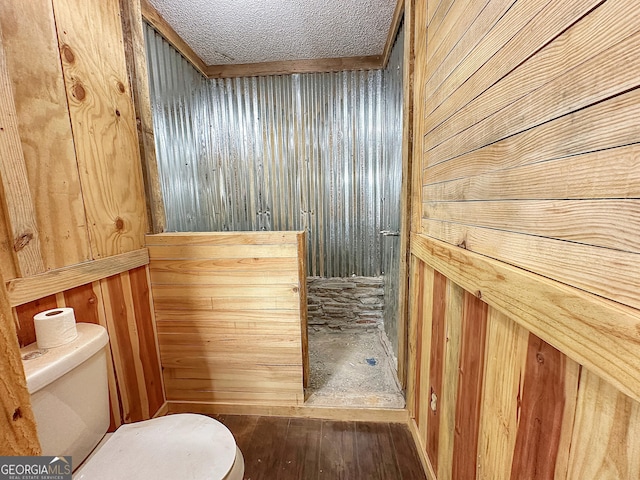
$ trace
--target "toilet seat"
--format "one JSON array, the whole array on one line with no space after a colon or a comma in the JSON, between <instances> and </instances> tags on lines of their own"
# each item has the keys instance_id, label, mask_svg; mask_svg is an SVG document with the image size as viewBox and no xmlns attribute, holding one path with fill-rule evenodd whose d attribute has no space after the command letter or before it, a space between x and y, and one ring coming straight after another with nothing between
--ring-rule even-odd
<instances>
[{"instance_id":1,"label":"toilet seat","mask_svg":"<svg viewBox=\"0 0 640 480\"><path fill-rule=\"evenodd\" d=\"M74 480L112 480L141 479L174 480L178 478L186 480L199 480L224 479L232 469L237 453L235 441L232 434L223 424L209 417L193 414L177 414L121 426L73 475Z\"/></svg>"}]
</instances>

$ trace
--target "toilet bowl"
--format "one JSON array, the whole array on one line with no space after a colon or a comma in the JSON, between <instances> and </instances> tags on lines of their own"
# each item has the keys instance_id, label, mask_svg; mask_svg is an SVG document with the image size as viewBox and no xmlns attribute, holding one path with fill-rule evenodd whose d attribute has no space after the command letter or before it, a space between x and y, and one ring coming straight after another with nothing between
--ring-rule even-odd
<instances>
[{"instance_id":1,"label":"toilet bowl","mask_svg":"<svg viewBox=\"0 0 640 480\"><path fill-rule=\"evenodd\" d=\"M206 416L194 414L176 414L124 425L111 434L106 434L109 424L109 409L107 379L107 354L108 336L104 328L95 324L77 323L78 336L74 341L56 348L40 351L35 344L20 349L43 455L61 456L68 455L73 457L74 479L109 480L144 479L221 480L242 480L244 472L244 460L231 433L223 424Z\"/></svg>"}]
</instances>

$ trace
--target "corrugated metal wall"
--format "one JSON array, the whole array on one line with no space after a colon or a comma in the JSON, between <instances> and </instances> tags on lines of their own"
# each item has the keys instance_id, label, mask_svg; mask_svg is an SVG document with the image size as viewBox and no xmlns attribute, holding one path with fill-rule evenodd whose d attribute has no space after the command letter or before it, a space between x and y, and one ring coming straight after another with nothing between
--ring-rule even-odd
<instances>
[{"instance_id":1,"label":"corrugated metal wall","mask_svg":"<svg viewBox=\"0 0 640 480\"><path fill-rule=\"evenodd\" d=\"M403 35L402 28L386 70L274 76L211 80L205 79L150 26L145 26L155 133L169 231L308 230L309 275L331 277L386 275L386 329L392 343L396 343L396 331L399 237L382 235L380 231L395 232L399 229L400 206L402 125L402 83Z\"/></svg>"}]
</instances>

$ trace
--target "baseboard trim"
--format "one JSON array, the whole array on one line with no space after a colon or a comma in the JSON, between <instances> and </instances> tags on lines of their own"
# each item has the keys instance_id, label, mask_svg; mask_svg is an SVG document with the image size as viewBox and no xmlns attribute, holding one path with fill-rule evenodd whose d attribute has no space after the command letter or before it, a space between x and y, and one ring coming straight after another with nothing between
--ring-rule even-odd
<instances>
[{"instance_id":1,"label":"baseboard trim","mask_svg":"<svg viewBox=\"0 0 640 480\"><path fill-rule=\"evenodd\" d=\"M165 401L164 403L152 417L153 418L161 417L167 415L169 411L169 403Z\"/></svg>"},{"instance_id":2,"label":"baseboard trim","mask_svg":"<svg viewBox=\"0 0 640 480\"><path fill-rule=\"evenodd\" d=\"M414 418L408 418L408 425L414 441L416 449L420 458L422 465L426 475L429 480L436 480L437 478L434 470L426 454L426 449L424 445L416 423Z\"/></svg>"},{"instance_id":3,"label":"baseboard trim","mask_svg":"<svg viewBox=\"0 0 640 480\"><path fill-rule=\"evenodd\" d=\"M408 423L409 419L408 411L404 409L356 408L308 406L268 405L259 405L216 403L188 402L168 402L168 413L232 414L243 415L278 416L324 419L329 420L340 420L395 423Z\"/></svg>"}]
</instances>

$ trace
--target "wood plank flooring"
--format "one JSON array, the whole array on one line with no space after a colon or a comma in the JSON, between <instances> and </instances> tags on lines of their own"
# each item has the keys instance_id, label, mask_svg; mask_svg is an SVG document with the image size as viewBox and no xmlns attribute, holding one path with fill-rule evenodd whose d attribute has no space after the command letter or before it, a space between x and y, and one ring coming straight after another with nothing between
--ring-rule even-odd
<instances>
[{"instance_id":1,"label":"wood plank flooring","mask_svg":"<svg viewBox=\"0 0 640 480\"><path fill-rule=\"evenodd\" d=\"M225 424L233 434L245 460L245 480L312 480L316 479L375 480L417 480L426 479L409 430L402 424L321 420L317 419L234 415L214 415L213 417Z\"/></svg>"}]
</instances>

